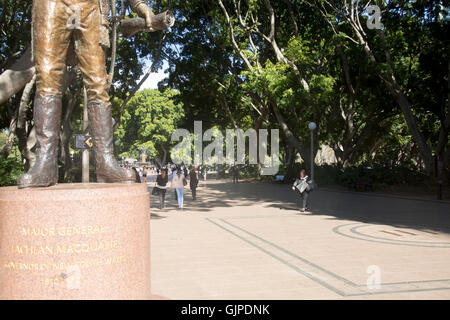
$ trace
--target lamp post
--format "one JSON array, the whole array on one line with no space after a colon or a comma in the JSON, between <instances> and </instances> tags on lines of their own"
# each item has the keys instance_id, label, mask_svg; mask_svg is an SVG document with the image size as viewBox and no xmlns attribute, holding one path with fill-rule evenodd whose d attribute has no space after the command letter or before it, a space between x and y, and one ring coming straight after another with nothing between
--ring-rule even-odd
<instances>
[{"instance_id":1,"label":"lamp post","mask_svg":"<svg viewBox=\"0 0 450 320\"><path fill-rule=\"evenodd\" d=\"M314 139L313 133L317 126L315 122L310 122L308 125L309 128L311 132L311 180L315 181L314 180L314 151L313 147Z\"/></svg>"}]
</instances>

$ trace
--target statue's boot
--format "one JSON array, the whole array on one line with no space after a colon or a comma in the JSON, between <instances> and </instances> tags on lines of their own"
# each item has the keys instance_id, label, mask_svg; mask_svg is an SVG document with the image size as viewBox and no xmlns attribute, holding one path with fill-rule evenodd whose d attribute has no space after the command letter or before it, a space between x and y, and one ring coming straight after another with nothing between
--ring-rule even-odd
<instances>
[{"instance_id":1,"label":"statue's boot","mask_svg":"<svg viewBox=\"0 0 450 320\"><path fill-rule=\"evenodd\" d=\"M36 95L34 103L34 123L36 135L36 161L33 167L26 173L20 176L18 180L18 188L39 187L48 187L56 184L58 180L58 168L57 163L59 136L61 117L62 104L61 99L61 95Z\"/></svg>"},{"instance_id":2,"label":"statue's boot","mask_svg":"<svg viewBox=\"0 0 450 320\"><path fill-rule=\"evenodd\" d=\"M93 101L89 103L89 112L90 132L94 140L94 148L96 167L97 182L102 183L135 182L136 180L136 174L131 170L127 170L119 166L115 158L113 150L113 130L111 108L103 103L98 101Z\"/></svg>"}]
</instances>

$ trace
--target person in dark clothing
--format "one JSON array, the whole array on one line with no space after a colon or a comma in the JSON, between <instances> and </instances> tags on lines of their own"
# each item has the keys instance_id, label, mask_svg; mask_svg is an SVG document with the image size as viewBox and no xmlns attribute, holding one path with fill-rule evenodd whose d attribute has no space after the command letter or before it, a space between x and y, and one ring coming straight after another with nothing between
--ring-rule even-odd
<instances>
[{"instance_id":1,"label":"person in dark clothing","mask_svg":"<svg viewBox=\"0 0 450 320\"><path fill-rule=\"evenodd\" d=\"M195 167L192 167L189 173L189 177L190 187L192 194L193 200L196 200L196 190L198 186L199 179L198 178L198 174L195 169Z\"/></svg>"},{"instance_id":2,"label":"person in dark clothing","mask_svg":"<svg viewBox=\"0 0 450 320\"><path fill-rule=\"evenodd\" d=\"M232 167L231 170L232 175L233 183L238 183L239 173L238 167L236 165Z\"/></svg>"},{"instance_id":3,"label":"person in dark clothing","mask_svg":"<svg viewBox=\"0 0 450 320\"><path fill-rule=\"evenodd\" d=\"M143 181L141 182L146 183L147 181L148 169L145 165L143 168Z\"/></svg>"},{"instance_id":4,"label":"person in dark clothing","mask_svg":"<svg viewBox=\"0 0 450 320\"><path fill-rule=\"evenodd\" d=\"M300 172L300 178L296 179L292 187L292 190L297 190L299 193L302 199L302 208L299 210L302 212L309 211L309 194L311 190L310 183L312 182L306 174L306 172L303 168Z\"/></svg>"},{"instance_id":5,"label":"person in dark clothing","mask_svg":"<svg viewBox=\"0 0 450 320\"><path fill-rule=\"evenodd\" d=\"M166 169L161 169L161 173L157 176L156 183L156 187L158 191L159 200L160 202L160 209L163 209L165 206L165 198L168 180L168 177Z\"/></svg>"}]
</instances>

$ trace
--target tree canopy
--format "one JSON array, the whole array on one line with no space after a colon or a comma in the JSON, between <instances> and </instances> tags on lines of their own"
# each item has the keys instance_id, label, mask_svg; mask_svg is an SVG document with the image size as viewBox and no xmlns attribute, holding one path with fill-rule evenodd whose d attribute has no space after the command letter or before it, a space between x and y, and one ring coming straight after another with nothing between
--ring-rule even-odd
<instances>
[{"instance_id":1,"label":"tree canopy","mask_svg":"<svg viewBox=\"0 0 450 320\"><path fill-rule=\"evenodd\" d=\"M170 62L170 77L165 85L180 90L180 97L185 107L187 126L192 126L193 120L211 121L223 127L263 127L280 128L283 132L282 143L286 160L292 161L291 153L299 153L305 160L309 159L309 137L308 122L315 121L318 125L316 150L324 143L334 150L338 163L345 166L358 164L392 166L399 165L433 174L435 154L448 167L450 158L449 137L450 120L449 81L450 66L449 19L440 18L441 7L436 1L342 1L260 0L256 1L226 0L208 1L194 0L190 1L155 1L160 6L172 5L179 21L168 36L165 56ZM367 26L369 3L380 7L381 29L372 29Z\"/></svg>"},{"instance_id":2,"label":"tree canopy","mask_svg":"<svg viewBox=\"0 0 450 320\"><path fill-rule=\"evenodd\" d=\"M345 167L361 166L401 167L435 176L435 156L441 161L441 167L449 169L450 160L450 63L449 18L443 10L450 5L447 1L430 1L390 0L386 1L302 0L154 0L151 5L155 13L171 9L177 22L168 32L140 33L130 39L118 38L113 82L111 93L120 155L135 155L140 149L161 161L169 155L168 135L178 126L192 131L195 121L203 121L203 128L280 129L280 149L283 166L292 166L298 155L309 165L311 131L307 129L310 121L316 122L314 154L325 144L333 150L338 166ZM30 30L30 1L2 1L0 12L1 35L0 50L0 77L23 56L30 41L30 32L16 32L17 28ZM27 158L26 140L32 131L31 102L20 108L25 94L32 97L34 91L24 85L33 79L27 78L21 89L0 106L0 124L16 134L23 157ZM80 106L83 97L77 69L69 66L67 71L77 79L69 85L65 97L68 122L63 127L67 137L81 130ZM160 91L146 90L129 99L144 72L144 65L149 61L154 64L152 70L159 70L165 61L169 64L168 79L159 84ZM368 20L376 17L368 10L370 4L380 7L380 28L372 28ZM24 136L23 116L28 126ZM109 53L108 70L113 55ZM123 13L117 0L118 12Z\"/></svg>"},{"instance_id":3,"label":"tree canopy","mask_svg":"<svg viewBox=\"0 0 450 320\"><path fill-rule=\"evenodd\" d=\"M116 132L120 155L122 157L129 157L138 158L140 154L145 153L150 159L157 159L160 165L166 162L168 159L170 149L173 145L170 138L172 134L178 127L184 116L183 108L181 103L176 103L175 98L177 94L174 90L168 89L162 92L157 90L145 89L136 94L130 101L123 115L121 124Z\"/></svg>"}]
</instances>

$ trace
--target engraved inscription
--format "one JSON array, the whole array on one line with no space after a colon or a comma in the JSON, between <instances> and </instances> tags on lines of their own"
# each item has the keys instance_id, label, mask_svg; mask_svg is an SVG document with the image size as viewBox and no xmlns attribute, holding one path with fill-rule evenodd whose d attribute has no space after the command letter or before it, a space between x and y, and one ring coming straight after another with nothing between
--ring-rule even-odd
<instances>
[{"instance_id":1,"label":"engraved inscription","mask_svg":"<svg viewBox=\"0 0 450 320\"><path fill-rule=\"evenodd\" d=\"M127 263L125 255L119 251L123 248L117 239L111 237L111 227L102 225L83 225L75 226L67 225L65 226L24 226L18 229L17 234L23 239L9 245L10 259L0 262L0 268L12 272L41 273L38 279L42 286L58 287L70 290L80 290L84 280L84 270L89 268Z\"/></svg>"}]
</instances>

